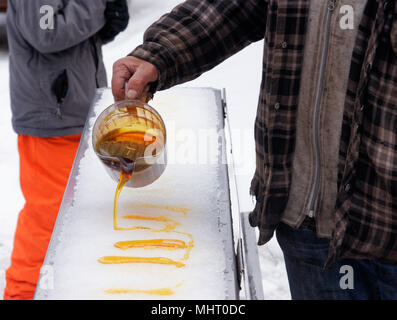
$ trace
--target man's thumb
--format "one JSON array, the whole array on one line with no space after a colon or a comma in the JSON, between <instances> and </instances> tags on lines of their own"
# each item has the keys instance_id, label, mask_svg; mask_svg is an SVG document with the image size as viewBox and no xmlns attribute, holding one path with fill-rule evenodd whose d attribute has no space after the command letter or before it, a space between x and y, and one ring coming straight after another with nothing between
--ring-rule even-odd
<instances>
[{"instance_id":1,"label":"man's thumb","mask_svg":"<svg viewBox=\"0 0 397 320\"><path fill-rule=\"evenodd\" d=\"M134 74L130 79L126 87L126 97L129 99L137 99L142 98L145 93L144 90L146 88L150 81L149 76L143 69L144 68L138 68L136 72Z\"/></svg>"}]
</instances>

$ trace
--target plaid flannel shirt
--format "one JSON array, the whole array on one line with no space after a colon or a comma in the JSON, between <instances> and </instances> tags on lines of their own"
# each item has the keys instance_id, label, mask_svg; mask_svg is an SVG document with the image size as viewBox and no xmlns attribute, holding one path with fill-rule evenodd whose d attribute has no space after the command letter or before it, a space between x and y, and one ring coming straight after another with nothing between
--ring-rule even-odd
<instances>
[{"instance_id":1,"label":"plaid flannel shirt","mask_svg":"<svg viewBox=\"0 0 397 320\"><path fill-rule=\"evenodd\" d=\"M367 259L374 259L386 263L397 264L397 258L397 6L394 1L369 0L360 27L353 54L343 120L338 177L339 196L337 200L335 218L336 226L331 243L329 264L339 257L347 257Z\"/></svg>"},{"instance_id":2,"label":"plaid flannel shirt","mask_svg":"<svg viewBox=\"0 0 397 320\"><path fill-rule=\"evenodd\" d=\"M220 63L252 42L265 38L265 52L263 66L263 78L255 127L256 155L256 171L251 184L251 193L256 197L257 203L250 217L251 226L259 227L260 233L258 244L264 244L272 237L287 203L291 181L292 162L295 146L297 108L304 53L306 29L311 0L187 0L151 26L145 33L144 43L130 54L153 63L159 69L159 80L157 89L164 89L191 80ZM335 215L336 228L331 243L329 263L340 257L369 258L392 263L397 263L396 235L397 231L397 163L397 100L393 99L397 89L397 57L393 51L390 35L391 23L396 20L392 7L379 9L377 0L369 0L354 53L343 124L338 182L340 188Z\"/></svg>"}]
</instances>

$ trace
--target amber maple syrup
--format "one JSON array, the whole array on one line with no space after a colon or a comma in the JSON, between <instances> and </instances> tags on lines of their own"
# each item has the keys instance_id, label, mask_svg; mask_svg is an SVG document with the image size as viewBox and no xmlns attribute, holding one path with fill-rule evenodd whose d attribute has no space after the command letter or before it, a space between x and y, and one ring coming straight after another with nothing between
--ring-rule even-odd
<instances>
[{"instance_id":1,"label":"amber maple syrup","mask_svg":"<svg viewBox=\"0 0 397 320\"><path fill-rule=\"evenodd\" d=\"M189 238L189 243L178 239L154 239L144 240L122 241L115 243L115 247L122 250L129 250L138 248L151 249L176 250L186 250L184 255L180 260L175 260L164 257L111 256L106 256L102 257L97 261L103 264L138 264L143 263L173 265L178 268L186 266L182 261L186 261L194 244L192 235L184 232L176 231L175 228L181 224L176 221L162 216L152 217L137 215L125 215L124 219L157 221L165 224L164 228L160 229L155 229L143 226L138 226L127 228L118 227L117 211L119 195L124 186L132 179L134 179L134 174L143 171L151 165L144 160L148 157L155 157L164 149L164 142L155 134L162 129L155 123L146 118L137 116L142 112L132 106L127 112L134 115L133 126L126 126L112 130L103 135L97 142L95 146L96 151L105 165L120 171L120 175L116 190L114 199L113 218L113 226L114 230L127 230L144 229L151 232L158 232L174 233L184 235ZM141 293L161 295L169 295L174 293L172 289L166 288L150 290L122 289L110 289L106 293ZM159 208L182 213L186 215L190 209L169 207L169 206L162 207L153 205L144 205L151 208ZM156 148L148 149L148 147L157 142ZM123 122L122 118L115 121Z\"/></svg>"},{"instance_id":2,"label":"amber maple syrup","mask_svg":"<svg viewBox=\"0 0 397 320\"><path fill-rule=\"evenodd\" d=\"M141 171L147 168L150 164L146 163L146 161L138 161L146 156L147 147L156 142L156 137L145 131L139 131L128 127L115 129L109 132L100 138L96 145L96 151L102 156L114 161L104 160L104 163L110 166L118 166L120 171L120 176L115 195L114 204L114 229L118 231L117 220L117 215L118 199L121 191L131 178L133 173ZM151 156L156 156L156 149L154 149Z\"/></svg>"}]
</instances>

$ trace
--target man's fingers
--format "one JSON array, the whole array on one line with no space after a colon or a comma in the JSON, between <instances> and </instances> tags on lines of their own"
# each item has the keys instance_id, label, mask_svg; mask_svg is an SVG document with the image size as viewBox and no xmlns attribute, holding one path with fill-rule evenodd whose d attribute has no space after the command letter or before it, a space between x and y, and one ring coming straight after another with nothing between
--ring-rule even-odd
<instances>
[{"instance_id":1,"label":"man's fingers","mask_svg":"<svg viewBox=\"0 0 397 320\"><path fill-rule=\"evenodd\" d=\"M145 88L149 87L149 84L154 81L151 73L148 72L147 68L146 68L142 65L138 67L136 71L133 75L128 82L126 89L126 97L129 99L139 99L146 95Z\"/></svg>"},{"instance_id":2,"label":"man's fingers","mask_svg":"<svg viewBox=\"0 0 397 320\"><path fill-rule=\"evenodd\" d=\"M125 82L122 77L112 78L112 92L114 97L116 101L120 101L126 98L124 93L125 87Z\"/></svg>"},{"instance_id":3,"label":"man's fingers","mask_svg":"<svg viewBox=\"0 0 397 320\"><path fill-rule=\"evenodd\" d=\"M123 60L125 59L121 59L115 63L113 67L112 90L113 95L116 101L119 101L125 99L125 90L126 84L134 73L134 65L128 66L127 61Z\"/></svg>"},{"instance_id":4,"label":"man's fingers","mask_svg":"<svg viewBox=\"0 0 397 320\"><path fill-rule=\"evenodd\" d=\"M134 57L126 57L119 60L113 65L112 91L115 99L117 102L126 98L131 99L139 99L145 96L147 91L146 89L152 82L156 82L158 78L158 72L155 66L148 62Z\"/></svg>"}]
</instances>

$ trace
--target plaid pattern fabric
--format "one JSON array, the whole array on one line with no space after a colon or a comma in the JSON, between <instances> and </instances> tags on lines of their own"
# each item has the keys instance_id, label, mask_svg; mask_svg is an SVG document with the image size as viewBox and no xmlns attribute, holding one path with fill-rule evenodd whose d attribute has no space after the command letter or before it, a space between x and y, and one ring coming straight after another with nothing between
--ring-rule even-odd
<instances>
[{"instance_id":1,"label":"plaid pattern fabric","mask_svg":"<svg viewBox=\"0 0 397 320\"><path fill-rule=\"evenodd\" d=\"M177 84L193 79L251 43L265 37L267 46L264 61L264 76L261 88L261 93L255 126L256 154L256 172L251 184L251 192L257 199L256 207L250 215L251 226L258 226L260 230L259 244L265 244L272 236L287 202L291 179L292 159L295 144L296 114L303 57L306 24L309 12L309 0L234 0L220 1L188 0L176 8L169 14L164 16L146 31L144 44L135 49L131 54L154 64L159 70L159 89L165 89Z\"/></svg>"},{"instance_id":2,"label":"plaid pattern fabric","mask_svg":"<svg viewBox=\"0 0 397 320\"><path fill-rule=\"evenodd\" d=\"M157 89L163 89L194 79L252 42L265 38L266 42L261 93L255 125L256 155L256 171L251 186L251 192L257 199L256 207L250 215L250 225L259 227L260 233L259 244L264 244L272 237L287 203L291 181L292 162L295 145L297 107L303 61L305 39L310 0L187 0L151 26L145 34L145 42L130 54L153 63L159 69L159 81ZM397 185L397 108L396 101L397 61L391 46L397 43L397 36L391 42L390 35L397 34L390 30L396 18L393 8L378 8L378 0L368 0L366 12L360 28L353 60L343 125L338 180L339 191L336 216L336 228L331 244L329 263L340 257L374 258L387 262L396 263L397 205L396 201Z\"/></svg>"},{"instance_id":3,"label":"plaid pattern fabric","mask_svg":"<svg viewBox=\"0 0 397 320\"><path fill-rule=\"evenodd\" d=\"M307 20L309 13L309 0L292 1L284 0L280 1L270 1L267 14L266 39L267 54L264 60L264 76L255 127L256 151L257 159L255 176L251 184L251 194L255 196L257 201L255 208L249 217L251 226L259 226L260 234L258 245L263 244L270 240L273 235L275 229L280 222L282 214L287 204L292 174L292 163L295 144L296 123L301 74L302 70Z\"/></svg>"},{"instance_id":4,"label":"plaid pattern fabric","mask_svg":"<svg viewBox=\"0 0 397 320\"><path fill-rule=\"evenodd\" d=\"M335 217L336 226L331 244L329 264L341 257L372 259L393 264L397 263L397 49L397 9L392 1L369 0L360 27L353 55L343 121L338 180L339 192Z\"/></svg>"},{"instance_id":5,"label":"plaid pattern fabric","mask_svg":"<svg viewBox=\"0 0 397 320\"><path fill-rule=\"evenodd\" d=\"M266 22L266 12L267 0L235 0L221 1L199 0L189 0L176 7L173 11L149 27L144 36L144 44L135 49L131 55L144 59L155 65L159 71L159 85L157 89L166 89L178 84L194 79L253 42L263 39Z\"/></svg>"}]
</instances>

